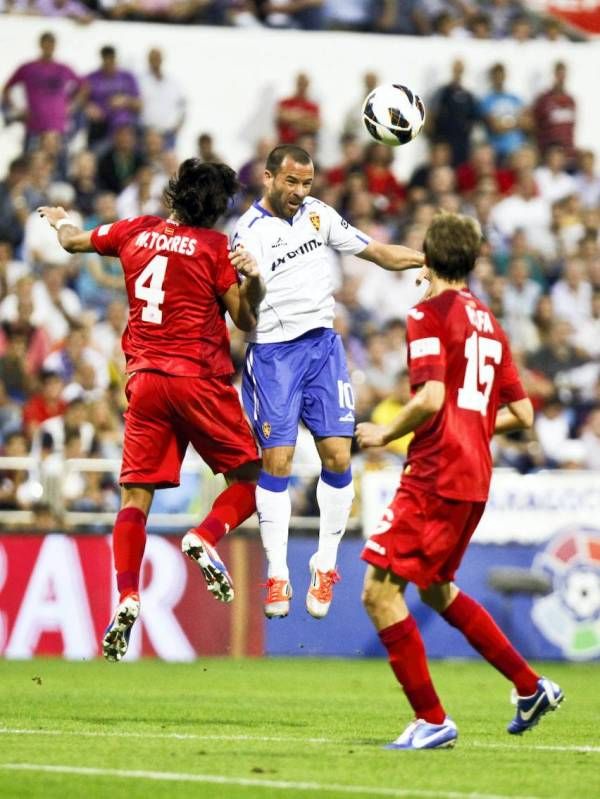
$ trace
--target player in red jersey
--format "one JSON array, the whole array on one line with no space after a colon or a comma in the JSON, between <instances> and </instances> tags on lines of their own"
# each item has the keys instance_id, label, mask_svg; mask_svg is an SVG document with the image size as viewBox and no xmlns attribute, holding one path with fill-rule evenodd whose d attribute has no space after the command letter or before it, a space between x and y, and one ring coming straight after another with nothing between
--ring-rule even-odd
<instances>
[{"instance_id":1,"label":"player in red jersey","mask_svg":"<svg viewBox=\"0 0 600 799\"><path fill-rule=\"evenodd\" d=\"M361 557L368 563L362 600L385 648L393 671L417 717L389 747L397 750L452 747L457 739L456 725L446 714L431 681L422 639L403 597L408 582L416 584L422 600L463 633L473 647L515 685L518 697L516 716L507 731L516 735L533 726L546 711L555 709L564 697L558 685L534 672L513 647L484 608L457 588L453 578L486 505L492 469L490 442L493 434L532 426L533 408L523 389L505 335L489 309L468 291L466 280L475 263L482 235L476 221L455 214L443 214L434 219L425 236L424 251L431 282L426 299L409 311L407 330L409 375L415 395L388 427L365 423L357 426L357 440L362 447L382 446L414 430L399 488L374 535L367 541Z\"/></svg>"},{"instance_id":2,"label":"player in red jersey","mask_svg":"<svg viewBox=\"0 0 600 799\"><path fill-rule=\"evenodd\" d=\"M234 599L231 579L214 548L221 537L255 512L255 485L259 470L259 454L235 389L231 384L233 369L224 314L228 311L235 325L249 332L256 324L255 311L265 291L254 257L242 250L229 254L226 236L211 229L239 187L234 171L222 164L205 164L195 158L182 162L176 175L172 178L164 196L171 212L167 220L151 215L106 224L86 233L75 227L63 208L39 208L39 212L57 230L59 242L68 252L96 252L121 258L129 304L129 319L122 340L128 375L123 458L120 481L122 486L121 506L112 535L120 603L103 639L103 651L108 660L121 660L127 649L131 629L139 613L139 578L146 537L145 526L155 489L178 486L181 463L190 442L215 473L223 473L228 486L216 499L208 516L182 539L182 550L199 565L211 592L222 601ZM238 272L246 277L240 286Z\"/></svg>"}]
</instances>

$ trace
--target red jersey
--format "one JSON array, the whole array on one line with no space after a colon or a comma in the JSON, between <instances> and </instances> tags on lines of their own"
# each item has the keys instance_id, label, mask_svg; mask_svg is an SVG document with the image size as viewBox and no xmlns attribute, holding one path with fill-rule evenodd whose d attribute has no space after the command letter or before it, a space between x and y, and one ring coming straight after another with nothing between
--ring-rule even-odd
<instances>
[{"instance_id":1,"label":"red jersey","mask_svg":"<svg viewBox=\"0 0 600 799\"><path fill-rule=\"evenodd\" d=\"M143 216L100 226L92 232L92 243L98 253L119 257L123 268L129 305L128 323L122 338L122 346L126 357L127 371L152 370L179 376L214 377L233 373L229 340L220 298L237 280L237 273L228 258L227 237L217 231L188 226L153 216Z\"/></svg>"},{"instance_id":2,"label":"red jersey","mask_svg":"<svg viewBox=\"0 0 600 799\"><path fill-rule=\"evenodd\" d=\"M445 401L440 411L417 429L409 447L402 483L451 499L479 502L488 498L492 466L490 443L499 406L526 397L505 334L489 309L468 291L446 290L440 295L419 304L409 311L407 322L408 363L412 389L430 380L443 382L445 386Z\"/></svg>"},{"instance_id":3,"label":"red jersey","mask_svg":"<svg viewBox=\"0 0 600 799\"><path fill-rule=\"evenodd\" d=\"M574 152L574 133L576 118L576 104L573 98L565 92L561 92L551 89L538 97L533 107L533 112L538 143L542 151L554 144L561 145L570 157Z\"/></svg>"},{"instance_id":4,"label":"red jersey","mask_svg":"<svg viewBox=\"0 0 600 799\"><path fill-rule=\"evenodd\" d=\"M316 103L298 96L294 96L281 100L278 104L278 109L293 110L298 110L303 112L308 115L312 116L317 120L319 119L320 111L319 107ZM278 124L278 138L280 142L286 144L295 143L301 133L293 123L283 122Z\"/></svg>"}]
</instances>

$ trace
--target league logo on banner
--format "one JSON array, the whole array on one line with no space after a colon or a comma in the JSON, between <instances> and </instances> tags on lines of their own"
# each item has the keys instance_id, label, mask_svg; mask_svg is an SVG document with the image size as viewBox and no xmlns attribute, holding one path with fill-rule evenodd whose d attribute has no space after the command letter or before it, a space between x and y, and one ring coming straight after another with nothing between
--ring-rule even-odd
<instances>
[{"instance_id":1,"label":"league logo on banner","mask_svg":"<svg viewBox=\"0 0 600 799\"><path fill-rule=\"evenodd\" d=\"M547 596L535 600L532 607L532 618L536 626L549 641L560 648L566 658L574 660L588 660L600 655L600 528L575 527L563 531L554 537L544 550L535 556L531 569L544 572L552 579L554 591Z\"/></svg>"}]
</instances>

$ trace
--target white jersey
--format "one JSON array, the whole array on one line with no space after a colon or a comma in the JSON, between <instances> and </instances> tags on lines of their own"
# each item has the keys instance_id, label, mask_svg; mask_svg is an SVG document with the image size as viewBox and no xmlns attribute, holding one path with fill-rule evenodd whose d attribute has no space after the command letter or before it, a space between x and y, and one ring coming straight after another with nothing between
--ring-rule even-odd
<instances>
[{"instance_id":1,"label":"white jersey","mask_svg":"<svg viewBox=\"0 0 600 799\"><path fill-rule=\"evenodd\" d=\"M257 328L248 336L251 342L272 343L292 340L315 328L332 328L334 316L333 280L326 246L341 252L358 254L371 242L369 237L350 225L331 207L313 197L308 196L291 221L271 215L256 201L238 220L231 242L232 250L241 244L256 257L267 291L259 309Z\"/></svg>"}]
</instances>

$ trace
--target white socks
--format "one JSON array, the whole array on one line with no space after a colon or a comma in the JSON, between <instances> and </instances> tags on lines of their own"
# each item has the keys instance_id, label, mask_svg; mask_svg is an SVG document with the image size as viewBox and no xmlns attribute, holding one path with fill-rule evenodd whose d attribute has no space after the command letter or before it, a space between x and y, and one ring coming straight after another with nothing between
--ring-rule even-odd
<instances>
[{"instance_id":1,"label":"white socks","mask_svg":"<svg viewBox=\"0 0 600 799\"><path fill-rule=\"evenodd\" d=\"M276 491L270 490L259 483L256 490L256 500L262 543L266 554L268 566L268 577L288 579L289 575L287 563L287 548L289 528L291 513L291 500L287 485L289 478L273 478L277 480L285 481L285 489Z\"/></svg>"},{"instance_id":2,"label":"white socks","mask_svg":"<svg viewBox=\"0 0 600 799\"><path fill-rule=\"evenodd\" d=\"M314 562L315 566L321 571L327 572L335 568L336 564L338 547L345 531L354 498L354 492L350 469L344 476L323 471L318 481L316 494L320 512L320 525L318 550ZM346 485L339 487L331 486L331 477L340 478L339 483L347 474L349 481Z\"/></svg>"}]
</instances>

